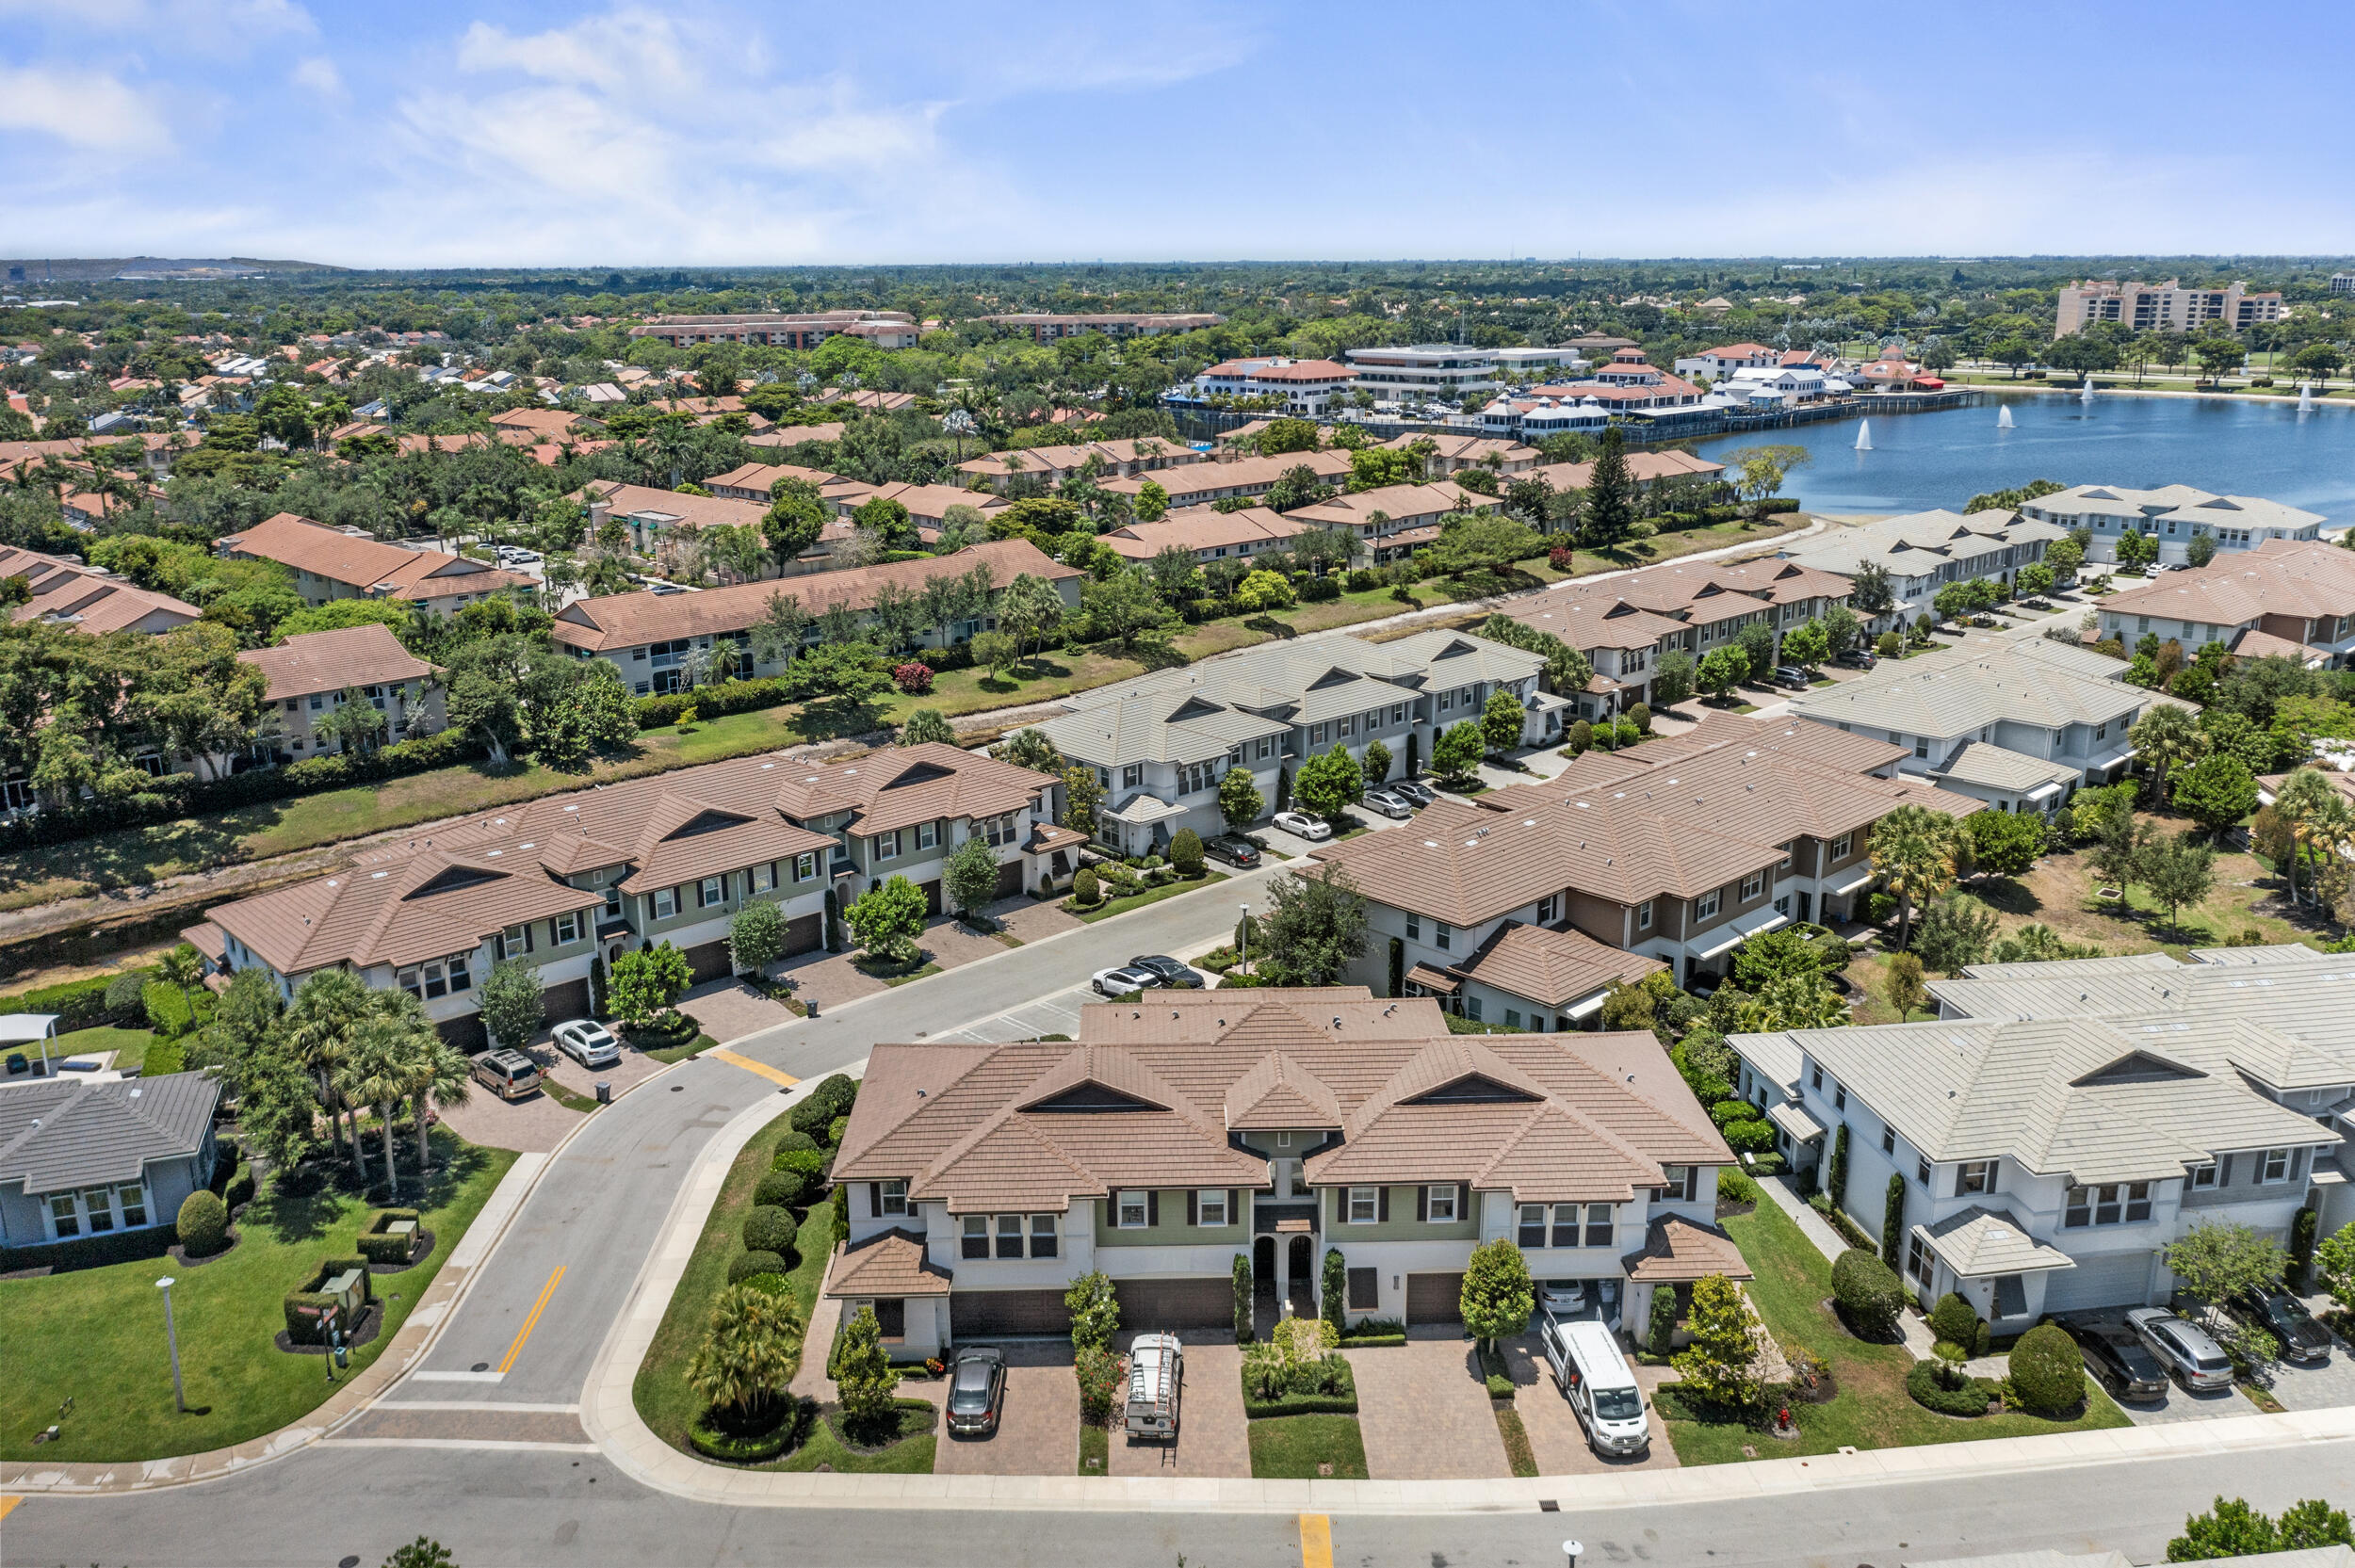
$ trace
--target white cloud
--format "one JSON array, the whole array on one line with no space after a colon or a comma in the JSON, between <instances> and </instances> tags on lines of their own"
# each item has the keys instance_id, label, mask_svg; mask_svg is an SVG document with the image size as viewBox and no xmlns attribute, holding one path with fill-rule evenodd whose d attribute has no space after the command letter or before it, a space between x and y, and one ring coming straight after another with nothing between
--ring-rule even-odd
<instances>
[{"instance_id":1,"label":"white cloud","mask_svg":"<svg viewBox=\"0 0 2355 1568\"><path fill-rule=\"evenodd\" d=\"M257 41L284 36L314 36L318 27L305 8L289 0L0 0L0 15L26 16L45 22L57 30L135 35L145 41L214 57L232 57L243 55Z\"/></svg>"},{"instance_id":2,"label":"white cloud","mask_svg":"<svg viewBox=\"0 0 2355 1568\"><path fill-rule=\"evenodd\" d=\"M670 19L657 13L626 8L571 25L528 36L512 35L501 27L477 21L460 40L457 58L460 69L470 72L517 72L539 79L615 90L629 83L677 89L692 84L677 29ZM739 61L731 49L726 62L732 69ZM706 46L723 47L715 38Z\"/></svg>"},{"instance_id":3,"label":"white cloud","mask_svg":"<svg viewBox=\"0 0 2355 1568\"><path fill-rule=\"evenodd\" d=\"M101 73L57 67L0 68L0 128L42 133L77 147L119 151L157 148L171 140L162 117L147 98L112 76Z\"/></svg>"},{"instance_id":4,"label":"white cloud","mask_svg":"<svg viewBox=\"0 0 2355 1568\"><path fill-rule=\"evenodd\" d=\"M324 98L340 99L346 96L345 85L333 61L323 56L305 57L292 71L291 79L296 85L305 88Z\"/></svg>"}]
</instances>

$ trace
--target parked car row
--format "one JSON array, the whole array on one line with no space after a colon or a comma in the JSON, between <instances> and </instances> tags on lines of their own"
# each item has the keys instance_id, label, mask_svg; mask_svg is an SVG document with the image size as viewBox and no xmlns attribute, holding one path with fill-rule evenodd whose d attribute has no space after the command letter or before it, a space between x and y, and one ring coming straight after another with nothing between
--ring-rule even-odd
<instances>
[{"instance_id":1,"label":"parked car row","mask_svg":"<svg viewBox=\"0 0 2355 1568\"><path fill-rule=\"evenodd\" d=\"M1097 994L1111 998L1152 989L1200 989L1208 983L1205 975L1181 962L1165 955L1143 955L1134 957L1126 963L1100 970L1092 977L1091 985Z\"/></svg>"}]
</instances>

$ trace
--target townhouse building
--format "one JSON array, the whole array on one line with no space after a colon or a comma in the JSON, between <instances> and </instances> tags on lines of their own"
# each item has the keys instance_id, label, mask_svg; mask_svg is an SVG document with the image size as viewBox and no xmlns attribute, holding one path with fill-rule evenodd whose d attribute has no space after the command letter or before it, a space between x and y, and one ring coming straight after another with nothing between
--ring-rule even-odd
<instances>
[{"instance_id":1,"label":"townhouse building","mask_svg":"<svg viewBox=\"0 0 2355 1568\"><path fill-rule=\"evenodd\" d=\"M1077 609L1082 573L1049 558L1027 539L981 542L943 556L683 593L638 592L576 600L556 612L550 636L579 658L606 658L636 696L681 689L700 665L715 671L723 661L740 674L772 675L781 671L792 650L774 650L780 657L763 658L752 631L767 618L771 599L783 596L814 619L839 604L867 621L879 593L920 594L934 579L970 579L975 572L986 572L992 584L991 604L1017 575L1031 575L1053 586L1068 607ZM942 625L920 629L910 640L917 647L950 645L996 627L995 611L985 610ZM814 623L804 629L804 646L814 644L822 634Z\"/></svg>"},{"instance_id":2,"label":"townhouse building","mask_svg":"<svg viewBox=\"0 0 2355 1568\"><path fill-rule=\"evenodd\" d=\"M701 481L713 497L755 504L765 510L772 503L775 485L790 478L816 486L828 504L836 504L849 491L867 489L861 482L831 472L797 464L751 462ZM660 505L652 500L652 494L668 494L674 493L653 493L646 495L632 494L625 498L642 505ZM614 490L641 491L646 487L618 487Z\"/></svg>"},{"instance_id":3,"label":"townhouse building","mask_svg":"<svg viewBox=\"0 0 2355 1568\"><path fill-rule=\"evenodd\" d=\"M1696 355L1675 359L1672 368L1678 377L1700 377L1713 381L1723 380L1741 370L1780 368L1781 356L1777 350L1762 345L1746 342L1709 348Z\"/></svg>"},{"instance_id":4,"label":"townhouse building","mask_svg":"<svg viewBox=\"0 0 2355 1568\"><path fill-rule=\"evenodd\" d=\"M2012 586L2020 569L2041 560L2050 545L2069 533L2066 527L2005 509L1991 509L1962 515L1943 509L1892 517L1834 531L1793 543L1780 553L1813 568L1853 578L1870 564L1885 573L1893 603L1891 609L1870 619L1868 628L1876 632L1929 611L1938 590L1950 583L1987 580Z\"/></svg>"},{"instance_id":5,"label":"townhouse building","mask_svg":"<svg viewBox=\"0 0 2355 1568\"><path fill-rule=\"evenodd\" d=\"M1101 542L1133 562L1147 562L1171 544L1186 548L1202 563L1227 558L1246 559L1264 553L1288 548L1291 541L1310 525L1260 506L1223 513L1209 506L1194 506L1169 512L1158 523L1130 523L1099 537Z\"/></svg>"},{"instance_id":6,"label":"townhouse building","mask_svg":"<svg viewBox=\"0 0 2355 1568\"><path fill-rule=\"evenodd\" d=\"M429 835L364 852L333 875L215 907L203 924L184 933L217 973L260 968L289 999L310 973L341 965L376 989L409 989L447 1037L471 1050L485 1043L478 997L493 963L518 959L537 970L549 1020L588 1015L591 966L665 942L683 950L697 983L728 974L727 924L751 901L777 904L787 919L788 956L823 946L826 914L896 874L918 883L937 913L944 858L969 838L982 837L998 856L1001 897L1066 875L1078 835L1054 826L1060 781L946 744L925 744L826 766L757 755L521 804L435 828Z\"/></svg>"},{"instance_id":7,"label":"townhouse building","mask_svg":"<svg viewBox=\"0 0 2355 1568\"><path fill-rule=\"evenodd\" d=\"M1340 494L1326 501L1295 508L1288 516L1304 526L1345 528L1358 540L1356 562L1382 566L1405 558L1439 539L1442 519L1451 514L1501 512L1502 500L1443 482L1398 485Z\"/></svg>"},{"instance_id":8,"label":"townhouse building","mask_svg":"<svg viewBox=\"0 0 2355 1568\"><path fill-rule=\"evenodd\" d=\"M437 734L447 727L444 694L437 668L409 653L386 625L369 624L291 636L275 647L238 652L237 660L261 671L266 677L265 706L275 711L276 734L261 747L282 762L337 753L347 748L343 738L319 733L320 723L349 701L366 702L385 718L381 738L387 743Z\"/></svg>"},{"instance_id":9,"label":"townhouse building","mask_svg":"<svg viewBox=\"0 0 2355 1568\"><path fill-rule=\"evenodd\" d=\"M1306 758L1341 748L1362 764L1367 747L1377 740L1389 752L1393 777L1410 777L1445 727L1477 717L1492 693L1507 689L1525 704L1537 702L1542 657L1467 634L1437 629L1378 645L1354 637L1318 639L1296 647L1279 643L1136 678L1065 700L1068 711L1037 725L1070 762L1095 768L1105 796L1097 810L1096 839L1113 853L1124 856L1163 851L1177 832L1190 828L1203 838L1226 830L1218 803L1218 786L1230 768L1248 770L1267 813L1279 808L1285 780Z\"/></svg>"},{"instance_id":10,"label":"townhouse building","mask_svg":"<svg viewBox=\"0 0 2355 1568\"><path fill-rule=\"evenodd\" d=\"M627 532L630 550L642 556L658 558L675 547L680 534L715 526L748 526L758 530L771 504L766 494L752 498L739 493L750 486L735 482L728 488L739 493L696 495L619 481L598 480L586 485L574 496L587 509L591 539L609 521L620 523Z\"/></svg>"},{"instance_id":11,"label":"townhouse building","mask_svg":"<svg viewBox=\"0 0 2355 1568\"><path fill-rule=\"evenodd\" d=\"M2138 532L2158 544L2158 560L2172 565L2185 563L2192 540L2209 538L2219 556L2253 550L2276 541L2315 541L2324 519L2319 515L2260 497L2216 494L2180 484L2147 490L2107 485L2081 485L2022 503L2021 514L2068 529L2086 528L2090 536L2086 558L2096 561L2116 561L2120 539L2127 532Z\"/></svg>"},{"instance_id":12,"label":"townhouse building","mask_svg":"<svg viewBox=\"0 0 2355 1568\"><path fill-rule=\"evenodd\" d=\"M2062 286L2057 292L2055 339L2072 335L2096 323L2115 323L2136 331L2163 331L2196 333L2213 323L2237 332L2251 325L2281 320L2284 301L2279 291L2250 292L2241 281L2220 287L2184 287L2178 279L2152 284L2136 281L2091 280Z\"/></svg>"},{"instance_id":13,"label":"townhouse building","mask_svg":"<svg viewBox=\"0 0 2355 1568\"><path fill-rule=\"evenodd\" d=\"M1406 432L1379 444L1386 450L1406 450L1421 445L1425 450L1426 478L1437 479L1468 467L1482 467L1506 479L1524 476L1540 464L1543 455L1534 447L1488 434L1461 434L1442 432Z\"/></svg>"},{"instance_id":14,"label":"townhouse building","mask_svg":"<svg viewBox=\"0 0 2355 1568\"><path fill-rule=\"evenodd\" d=\"M1042 445L989 454L958 464L969 484L986 484L1002 496L1020 485L1031 482L1049 491L1095 463L1098 479L1129 478L1162 469L1204 461L1209 453L1184 444L1152 437Z\"/></svg>"},{"instance_id":15,"label":"townhouse building","mask_svg":"<svg viewBox=\"0 0 2355 1568\"><path fill-rule=\"evenodd\" d=\"M2355 649L2355 553L2315 541L2273 540L2229 558L2220 557L2205 567L2174 572L2110 595L2100 602L2102 637L2120 639L2130 649L2146 634L2179 642L2188 657L2207 643L2219 642L2241 657L2289 656L2310 667L2342 665Z\"/></svg>"},{"instance_id":16,"label":"townhouse building","mask_svg":"<svg viewBox=\"0 0 2355 1568\"><path fill-rule=\"evenodd\" d=\"M1186 332L1222 325L1226 318L1217 313L1015 313L983 315L982 321L1027 333L1041 344L1096 331L1114 340Z\"/></svg>"},{"instance_id":17,"label":"townhouse building","mask_svg":"<svg viewBox=\"0 0 2355 1568\"><path fill-rule=\"evenodd\" d=\"M1949 1290L1963 1295L1998 1334L2017 1333L2049 1313L2167 1301L2174 1288L2163 1250L2201 1223L2241 1223L2283 1243L2298 1209L2314 1206L2327 1228L2355 1216L2347 1167L2349 1094L2355 1091L2355 1047L2343 995L2355 979L2344 957L2295 947L2233 951L2224 962L2178 964L2164 955L1979 966L1932 985L1942 1017L1931 1023L1730 1037L1741 1063L1736 1088L1764 1109L1796 1165L1818 1163L1844 1123L1850 1136L1843 1208L1870 1234L1881 1235L1889 1203L1898 1202L1903 1274L1925 1306Z\"/></svg>"},{"instance_id":18,"label":"townhouse building","mask_svg":"<svg viewBox=\"0 0 2355 1568\"><path fill-rule=\"evenodd\" d=\"M2001 809L2053 814L2082 784L2114 783L2135 755L2127 732L2157 697L2123 681L2124 664L2084 648L2038 638L1993 649L1960 646L1878 667L1852 682L1795 695L1788 705L1793 717L1899 747L1898 769Z\"/></svg>"},{"instance_id":19,"label":"townhouse building","mask_svg":"<svg viewBox=\"0 0 2355 1568\"><path fill-rule=\"evenodd\" d=\"M1498 387L1496 351L1451 344L1350 348L1342 356L1356 375L1356 388L1372 395L1378 406L1405 402L1437 401L1458 406L1466 395L1491 391Z\"/></svg>"},{"instance_id":20,"label":"townhouse building","mask_svg":"<svg viewBox=\"0 0 2355 1568\"><path fill-rule=\"evenodd\" d=\"M1494 960L1502 928L1512 923L1584 937L1665 964L1681 986L1726 974L1733 949L1748 937L1793 922L1842 920L1872 880L1870 829L1898 805L1915 804L1958 817L1979 806L1920 780L1881 776L1897 758L1897 747L1798 723L1713 715L1692 732L1625 754L1588 752L1555 780L1434 803L1403 828L1319 847L1313 857L1341 869L1366 897L1372 942L1345 978L1393 994L1442 995L1451 1009L1491 1024L1498 993L1531 1030L1576 1029L1599 1014L1608 979L1561 1007L1513 987ZM1556 944L1560 962L1592 955L1586 948Z\"/></svg>"},{"instance_id":21,"label":"townhouse building","mask_svg":"<svg viewBox=\"0 0 2355 1568\"><path fill-rule=\"evenodd\" d=\"M1229 360L1207 367L1193 380L1191 390L1195 398L1225 396L1281 398L1286 414L1320 418L1349 393L1359 373L1355 368L1328 360L1296 360L1279 357Z\"/></svg>"},{"instance_id":22,"label":"townhouse building","mask_svg":"<svg viewBox=\"0 0 2355 1568\"><path fill-rule=\"evenodd\" d=\"M1229 446L1209 461L1102 482L1100 488L1133 501L1147 481L1162 488L1173 509L1240 498L1247 499L1264 495L1286 473L1304 465L1324 485L1344 486L1352 471L1350 455L1345 449L1286 453L1272 457L1242 456Z\"/></svg>"},{"instance_id":23,"label":"townhouse building","mask_svg":"<svg viewBox=\"0 0 2355 1568\"><path fill-rule=\"evenodd\" d=\"M222 536L216 548L224 558L274 560L292 570L296 591L312 606L345 598L386 599L413 604L437 619L504 592L537 590L537 579L457 555L387 544L359 531L331 528L291 513L279 513L236 535Z\"/></svg>"},{"instance_id":24,"label":"townhouse building","mask_svg":"<svg viewBox=\"0 0 2355 1568\"><path fill-rule=\"evenodd\" d=\"M122 631L156 635L202 618L198 607L167 594L138 587L126 578L76 560L8 545L0 545L0 579L24 578L29 592L28 598L7 608L11 622L67 625L91 636Z\"/></svg>"},{"instance_id":25,"label":"townhouse building","mask_svg":"<svg viewBox=\"0 0 2355 1568\"><path fill-rule=\"evenodd\" d=\"M1211 1330L1232 1325L1234 1261L1247 1261L1261 1311L1319 1312L1325 1255L1340 1253L1346 1321L1390 1318L1412 1325L1459 1323L1462 1283L1473 1248L1498 1238L1519 1246L1535 1279L1596 1285L1611 1321L1643 1322L1652 1292L1717 1273L1746 1276L1738 1252L1714 1226L1715 1175L1731 1156L1649 1034L1454 1036L1431 1001L1378 999L1359 986L1167 993L1146 1004L1083 1007L1077 1040L982 1045L876 1044L832 1175L848 1195L849 1235L824 1288L850 1312L871 1306L896 1360L918 1360L956 1340L1068 1332L1065 1290L1091 1270L1112 1278L1125 1328Z\"/></svg>"},{"instance_id":26,"label":"townhouse building","mask_svg":"<svg viewBox=\"0 0 2355 1568\"><path fill-rule=\"evenodd\" d=\"M901 482L872 486L854 483L843 488L838 497L830 497L847 514L876 499L895 502L906 509L920 537L929 544L935 542L951 509L964 508L986 517L1003 509L1006 500L995 494L950 485Z\"/></svg>"},{"instance_id":27,"label":"townhouse building","mask_svg":"<svg viewBox=\"0 0 2355 1568\"><path fill-rule=\"evenodd\" d=\"M651 337L677 348L710 343L759 344L804 349L817 348L829 337L848 334L882 348L913 348L919 332L914 318L904 312L839 309L819 313L658 315L628 330L630 337Z\"/></svg>"},{"instance_id":28,"label":"townhouse building","mask_svg":"<svg viewBox=\"0 0 2355 1568\"><path fill-rule=\"evenodd\" d=\"M1624 459L1631 482L1639 492L1655 489L1662 484L1686 479L1722 486L1726 466L1685 451L1672 448L1661 451L1635 450L1627 452ZM1583 492L1592 481L1593 462L1574 461L1535 465L1515 477L1541 480L1556 493ZM1555 525L1548 523L1539 525L1549 529Z\"/></svg>"},{"instance_id":29,"label":"townhouse building","mask_svg":"<svg viewBox=\"0 0 2355 1568\"><path fill-rule=\"evenodd\" d=\"M1788 560L1769 558L1738 563L1671 563L1590 583L1569 580L1513 603L1504 612L1526 626L1552 635L1585 655L1596 673L1584 691L1566 693L1580 719L1610 718L1639 703L1650 703L1662 655L1678 649L1697 658L1738 639L1746 624L1762 623L1778 639L1794 626L1818 618L1848 598L1848 579Z\"/></svg>"}]
</instances>

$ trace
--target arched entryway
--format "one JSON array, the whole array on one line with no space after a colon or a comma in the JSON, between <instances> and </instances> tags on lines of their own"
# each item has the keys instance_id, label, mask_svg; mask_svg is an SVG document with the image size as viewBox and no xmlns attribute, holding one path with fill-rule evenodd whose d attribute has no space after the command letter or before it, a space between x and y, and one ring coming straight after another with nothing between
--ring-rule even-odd
<instances>
[{"instance_id":1,"label":"arched entryway","mask_svg":"<svg viewBox=\"0 0 2355 1568\"><path fill-rule=\"evenodd\" d=\"M1276 1238L1272 1235L1259 1235L1255 1239L1252 1252L1253 1285L1253 1313L1255 1333L1262 1337L1271 1332L1278 1316L1279 1287L1277 1266L1279 1253Z\"/></svg>"},{"instance_id":2,"label":"arched entryway","mask_svg":"<svg viewBox=\"0 0 2355 1568\"><path fill-rule=\"evenodd\" d=\"M1288 1297L1295 1316L1314 1316L1317 1310L1315 1300L1314 1239L1310 1235L1297 1234L1291 1237L1288 1252Z\"/></svg>"}]
</instances>

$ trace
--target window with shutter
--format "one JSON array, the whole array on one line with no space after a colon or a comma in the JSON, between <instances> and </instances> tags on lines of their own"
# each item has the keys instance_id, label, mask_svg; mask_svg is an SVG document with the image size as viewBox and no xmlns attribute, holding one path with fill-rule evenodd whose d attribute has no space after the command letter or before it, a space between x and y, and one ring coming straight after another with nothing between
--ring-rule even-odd
<instances>
[{"instance_id":1,"label":"window with shutter","mask_svg":"<svg viewBox=\"0 0 2355 1568\"><path fill-rule=\"evenodd\" d=\"M1158 1189L1147 1191L1147 1227L1159 1227L1159 1200Z\"/></svg>"}]
</instances>

